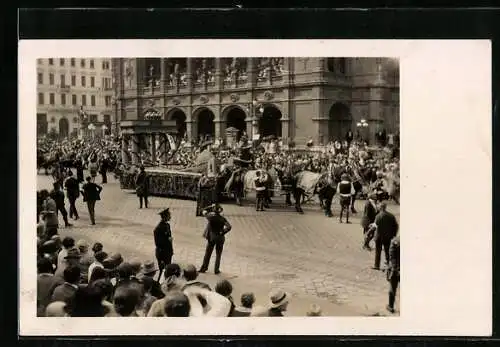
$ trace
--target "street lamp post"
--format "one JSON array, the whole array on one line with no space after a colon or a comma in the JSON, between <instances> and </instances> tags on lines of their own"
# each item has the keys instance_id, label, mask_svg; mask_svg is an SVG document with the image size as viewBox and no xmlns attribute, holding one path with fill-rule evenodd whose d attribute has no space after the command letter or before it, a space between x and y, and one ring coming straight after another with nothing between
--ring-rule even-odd
<instances>
[{"instance_id":1,"label":"street lamp post","mask_svg":"<svg viewBox=\"0 0 500 347\"><path fill-rule=\"evenodd\" d=\"M364 141L366 141L366 130L363 129L367 129L369 125L367 121L365 119L361 119L361 121L356 124L358 125L356 125L362 136Z\"/></svg>"}]
</instances>

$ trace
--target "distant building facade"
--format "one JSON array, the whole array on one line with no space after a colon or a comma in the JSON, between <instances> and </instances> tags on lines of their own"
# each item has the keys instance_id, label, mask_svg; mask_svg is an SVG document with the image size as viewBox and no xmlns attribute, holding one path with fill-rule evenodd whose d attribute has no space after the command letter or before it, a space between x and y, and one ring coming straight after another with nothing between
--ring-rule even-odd
<instances>
[{"instance_id":1,"label":"distant building facade","mask_svg":"<svg viewBox=\"0 0 500 347\"><path fill-rule=\"evenodd\" d=\"M344 140L348 130L366 139L373 140L377 132L384 130L388 133L399 132L399 61L388 58L303 58L283 57L276 58L113 58L114 118L114 128L131 135L146 131L150 123L156 132L172 131L185 136L192 141L209 136L215 138L224 137L227 131L246 132L250 139L273 135L302 145L312 138L316 144L325 144L332 140ZM368 126L358 127L362 119Z\"/></svg>"},{"instance_id":2,"label":"distant building facade","mask_svg":"<svg viewBox=\"0 0 500 347\"><path fill-rule=\"evenodd\" d=\"M113 95L112 80L111 59L91 58L47 58L45 59L37 59L37 135L41 136L52 133L60 138L66 138L81 135L89 131L88 126L92 123L94 130L98 135L105 132L109 133L112 125L112 99Z\"/></svg>"}]
</instances>

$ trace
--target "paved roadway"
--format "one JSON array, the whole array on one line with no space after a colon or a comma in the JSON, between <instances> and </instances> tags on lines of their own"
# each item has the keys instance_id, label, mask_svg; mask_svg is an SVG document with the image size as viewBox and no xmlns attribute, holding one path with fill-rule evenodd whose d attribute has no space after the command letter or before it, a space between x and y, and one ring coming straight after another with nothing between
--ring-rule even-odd
<instances>
[{"instance_id":1,"label":"paved roadway","mask_svg":"<svg viewBox=\"0 0 500 347\"><path fill-rule=\"evenodd\" d=\"M235 288L235 299L244 290L254 291L257 297L265 297L271 287L280 287L291 293L298 304L295 308L291 303L289 313L303 315L312 302L318 302L326 315L386 315L385 306L387 302L387 283L383 272L372 270L374 253L362 250L362 232L359 223L359 214L352 219L352 224L339 224L337 217L327 218L322 214L317 203L310 203L304 206L305 214L299 215L289 208L283 206L283 199L276 198L272 209L265 212L256 212L250 199L243 208L232 204L224 204L224 214L234 227L226 241L221 268L221 276L230 279ZM195 201L152 197L148 209L139 209L137 199L133 192L120 190L118 182L111 177L108 184L103 185L102 199L96 206L96 226L89 225L88 213L81 199L76 203L81 219L73 222L74 227L61 229L61 235L86 239L90 242L101 241L108 251L121 253L128 259L135 258L141 260L154 259L154 248L152 230L159 220L158 211L169 206L172 212L172 226L175 252L174 261L184 264L189 263L200 265L203 257L205 244L202 235L205 219L195 216ZM38 189L51 188L51 177L38 174ZM218 277L207 273L201 278L214 284ZM388 209L399 217L399 207L391 204ZM364 202L357 202L357 208L360 212ZM338 204L333 210L338 216ZM399 312L399 293L396 304ZM209 271L213 271L213 261Z\"/></svg>"}]
</instances>

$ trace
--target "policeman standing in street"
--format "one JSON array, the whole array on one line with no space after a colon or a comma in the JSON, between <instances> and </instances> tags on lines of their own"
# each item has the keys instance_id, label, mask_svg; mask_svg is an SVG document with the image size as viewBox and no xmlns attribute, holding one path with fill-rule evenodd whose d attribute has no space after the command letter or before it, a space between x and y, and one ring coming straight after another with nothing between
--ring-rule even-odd
<instances>
[{"instance_id":1,"label":"policeman standing in street","mask_svg":"<svg viewBox=\"0 0 500 347\"><path fill-rule=\"evenodd\" d=\"M169 222L171 218L171 214L168 207L166 209L160 212L161 220L154 230L155 252L156 258L158 262L159 270L159 280L165 267L171 263L173 252L172 235L170 226Z\"/></svg>"},{"instance_id":2,"label":"policeman standing in street","mask_svg":"<svg viewBox=\"0 0 500 347\"><path fill-rule=\"evenodd\" d=\"M205 254L201 268L199 270L200 273L204 273L208 270L210 259L214 249L216 250L216 257L214 269L215 274L220 274L220 267L221 257L225 240L225 236L232 228L232 227L225 217L221 215L223 209L217 203L207 208L203 212L208 222L203 235L207 242Z\"/></svg>"}]
</instances>

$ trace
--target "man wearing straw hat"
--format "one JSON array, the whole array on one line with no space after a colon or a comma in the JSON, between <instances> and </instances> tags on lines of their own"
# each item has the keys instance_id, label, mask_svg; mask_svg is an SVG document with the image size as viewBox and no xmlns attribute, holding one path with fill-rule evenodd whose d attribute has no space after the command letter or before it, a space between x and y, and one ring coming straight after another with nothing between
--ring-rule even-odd
<instances>
[{"instance_id":1,"label":"man wearing straw hat","mask_svg":"<svg viewBox=\"0 0 500 347\"><path fill-rule=\"evenodd\" d=\"M169 222L171 218L171 214L168 207L159 213L161 220L154 230L154 239L156 248L155 253L159 267L160 272L160 276L166 266L171 263L173 252L172 236Z\"/></svg>"}]
</instances>

